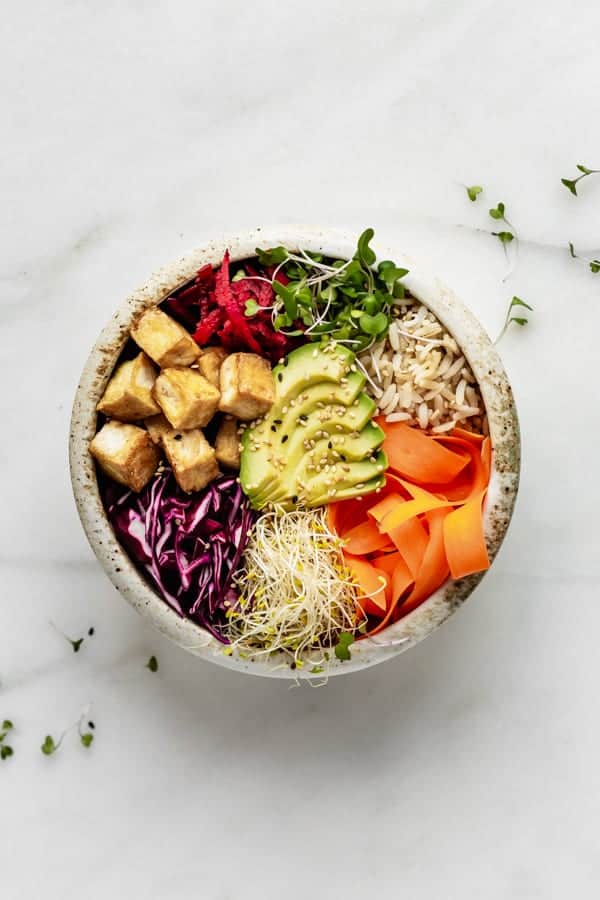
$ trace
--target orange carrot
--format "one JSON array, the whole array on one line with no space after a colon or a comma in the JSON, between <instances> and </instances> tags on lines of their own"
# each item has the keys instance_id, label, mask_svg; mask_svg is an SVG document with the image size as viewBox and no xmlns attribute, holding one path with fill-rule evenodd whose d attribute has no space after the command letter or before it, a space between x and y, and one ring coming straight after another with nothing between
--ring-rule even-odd
<instances>
[{"instance_id":1,"label":"orange carrot","mask_svg":"<svg viewBox=\"0 0 600 900\"><path fill-rule=\"evenodd\" d=\"M391 540L388 535L379 531L375 523L371 520L367 520L342 533L341 535L344 545L344 550L350 554L359 556L379 550L388 545Z\"/></svg>"},{"instance_id":2,"label":"orange carrot","mask_svg":"<svg viewBox=\"0 0 600 900\"><path fill-rule=\"evenodd\" d=\"M390 579L386 572L377 568L369 562L359 557L345 554L345 562L358 584L360 592L358 600L359 605L368 615L380 616L386 612L390 586Z\"/></svg>"},{"instance_id":3,"label":"orange carrot","mask_svg":"<svg viewBox=\"0 0 600 900\"><path fill-rule=\"evenodd\" d=\"M413 518L391 529L387 532L393 543L400 553L414 579L418 573L429 540L429 536L420 519L414 516Z\"/></svg>"},{"instance_id":4,"label":"orange carrot","mask_svg":"<svg viewBox=\"0 0 600 900\"><path fill-rule=\"evenodd\" d=\"M453 479L469 461L460 454L452 452L415 427L411 427L403 423L390 424L379 418L376 422L385 429L386 436L383 446L388 458L390 468L399 474L412 480L429 482L433 484L443 484Z\"/></svg>"}]
</instances>

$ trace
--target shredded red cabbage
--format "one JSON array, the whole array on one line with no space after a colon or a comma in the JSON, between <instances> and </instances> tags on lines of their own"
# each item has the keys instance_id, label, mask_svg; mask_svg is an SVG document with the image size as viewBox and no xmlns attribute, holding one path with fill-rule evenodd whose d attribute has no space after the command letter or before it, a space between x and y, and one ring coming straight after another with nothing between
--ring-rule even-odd
<instances>
[{"instance_id":1,"label":"shredded red cabbage","mask_svg":"<svg viewBox=\"0 0 600 900\"><path fill-rule=\"evenodd\" d=\"M102 488L107 515L120 542L169 605L182 617L189 617L205 628L223 643L227 643L221 632L227 606L235 604L238 596L231 583L246 545L248 532L255 517L235 477L221 476L202 491L189 495L179 488L171 471L167 469L157 476L138 494L111 481L106 481Z\"/></svg>"}]
</instances>

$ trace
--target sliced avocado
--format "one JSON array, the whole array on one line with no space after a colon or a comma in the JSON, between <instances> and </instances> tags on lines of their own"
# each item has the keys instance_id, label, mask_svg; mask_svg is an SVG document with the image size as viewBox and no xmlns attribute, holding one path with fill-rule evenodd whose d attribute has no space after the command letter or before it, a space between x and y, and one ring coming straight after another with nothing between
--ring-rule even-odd
<instances>
[{"instance_id":1,"label":"sliced avocado","mask_svg":"<svg viewBox=\"0 0 600 900\"><path fill-rule=\"evenodd\" d=\"M326 504L329 502L335 502L356 497L362 497L374 492L381 488L385 485L385 476L383 474L364 483L364 488L358 490L355 484L345 487L341 487L337 489L334 497L327 495L322 495L318 497L314 497L310 505L311 507L315 507Z\"/></svg>"},{"instance_id":2,"label":"sliced avocado","mask_svg":"<svg viewBox=\"0 0 600 900\"><path fill-rule=\"evenodd\" d=\"M327 350L314 343L305 344L289 353L280 364L273 369L273 375L277 384L277 399L283 402L294 397L306 387L323 381L337 383L349 372L349 368L354 363L355 355L343 345L330 343Z\"/></svg>"},{"instance_id":3,"label":"sliced avocado","mask_svg":"<svg viewBox=\"0 0 600 900\"><path fill-rule=\"evenodd\" d=\"M341 345L330 345L328 350L309 344L295 350L273 370L275 385L275 402L267 415L253 426L246 429L242 438L240 482L253 507L259 509L270 502L289 506L298 503L307 506L317 506L330 501L332 496L349 497L379 486L387 462L382 452L374 456L384 439L384 432L371 421L377 406L362 390L366 378L354 368L354 354Z\"/></svg>"}]
</instances>

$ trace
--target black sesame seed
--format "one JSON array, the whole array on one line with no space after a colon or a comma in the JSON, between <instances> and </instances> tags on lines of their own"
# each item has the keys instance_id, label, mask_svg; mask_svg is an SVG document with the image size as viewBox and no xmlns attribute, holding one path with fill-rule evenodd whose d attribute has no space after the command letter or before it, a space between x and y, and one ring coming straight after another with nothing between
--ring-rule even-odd
<instances>
[{"instance_id":1,"label":"black sesame seed","mask_svg":"<svg viewBox=\"0 0 600 900\"><path fill-rule=\"evenodd\" d=\"M174 436L174 440L180 441L182 439L182 435L181 434L177 434L175 435Z\"/></svg>"},{"instance_id":2,"label":"black sesame seed","mask_svg":"<svg viewBox=\"0 0 600 900\"><path fill-rule=\"evenodd\" d=\"M271 425L270 427L272 432L276 432L276 430L277 430L275 425Z\"/></svg>"},{"instance_id":3,"label":"black sesame seed","mask_svg":"<svg viewBox=\"0 0 600 900\"><path fill-rule=\"evenodd\" d=\"M293 661L290 665L290 669L295 670L296 668L296 663L294 662Z\"/></svg>"},{"instance_id":4,"label":"black sesame seed","mask_svg":"<svg viewBox=\"0 0 600 900\"><path fill-rule=\"evenodd\" d=\"M291 499L291 502L295 504L298 500L298 495L293 495Z\"/></svg>"},{"instance_id":5,"label":"black sesame seed","mask_svg":"<svg viewBox=\"0 0 600 900\"><path fill-rule=\"evenodd\" d=\"M332 449L333 447L333 445L331 441L329 441L328 444L328 449Z\"/></svg>"},{"instance_id":6,"label":"black sesame seed","mask_svg":"<svg viewBox=\"0 0 600 900\"><path fill-rule=\"evenodd\" d=\"M346 456L342 454L341 453L340 457L342 461L346 462L347 460L346 461Z\"/></svg>"},{"instance_id":7,"label":"black sesame seed","mask_svg":"<svg viewBox=\"0 0 600 900\"><path fill-rule=\"evenodd\" d=\"M280 382L283 380L283 375L280 371L280 373L278 373L277 377Z\"/></svg>"},{"instance_id":8,"label":"black sesame seed","mask_svg":"<svg viewBox=\"0 0 600 900\"><path fill-rule=\"evenodd\" d=\"M275 419L274 422L274 424L278 425L282 424L282 420L280 419Z\"/></svg>"},{"instance_id":9,"label":"black sesame seed","mask_svg":"<svg viewBox=\"0 0 600 900\"><path fill-rule=\"evenodd\" d=\"M286 358L284 358L283 363L284 366L287 366L289 362L289 360L286 356Z\"/></svg>"},{"instance_id":10,"label":"black sesame seed","mask_svg":"<svg viewBox=\"0 0 600 900\"><path fill-rule=\"evenodd\" d=\"M288 440L288 435L285 435L281 438L281 442L284 443Z\"/></svg>"}]
</instances>

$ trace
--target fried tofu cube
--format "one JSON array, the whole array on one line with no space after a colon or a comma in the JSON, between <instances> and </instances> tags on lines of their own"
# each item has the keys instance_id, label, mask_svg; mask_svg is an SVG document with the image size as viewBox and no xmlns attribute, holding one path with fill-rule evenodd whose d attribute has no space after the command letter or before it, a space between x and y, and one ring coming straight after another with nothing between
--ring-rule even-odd
<instances>
[{"instance_id":1,"label":"fried tofu cube","mask_svg":"<svg viewBox=\"0 0 600 900\"><path fill-rule=\"evenodd\" d=\"M122 363L111 377L101 400L97 405L97 410L107 416L126 422L132 422L160 412L160 408L152 396L152 391L157 375L157 371L145 353L141 352L135 359Z\"/></svg>"},{"instance_id":2,"label":"fried tofu cube","mask_svg":"<svg viewBox=\"0 0 600 900\"><path fill-rule=\"evenodd\" d=\"M235 353L230 355L223 361L220 372L220 383L221 397L219 409L247 422L267 412L275 401L275 392L273 378L268 361L254 353Z\"/></svg>"},{"instance_id":3,"label":"fried tofu cube","mask_svg":"<svg viewBox=\"0 0 600 900\"><path fill-rule=\"evenodd\" d=\"M207 347L202 353L198 360L198 369L205 378L218 389L220 388L220 371L222 363L227 356L227 352L221 347Z\"/></svg>"},{"instance_id":4,"label":"fried tofu cube","mask_svg":"<svg viewBox=\"0 0 600 900\"><path fill-rule=\"evenodd\" d=\"M148 310L140 317L131 330L131 338L162 368L173 366L188 366L195 362L201 353L200 349L186 329L169 316L157 308L153 308Z\"/></svg>"},{"instance_id":5,"label":"fried tofu cube","mask_svg":"<svg viewBox=\"0 0 600 900\"><path fill-rule=\"evenodd\" d=\"M103 471L116 481L127 486L138 493L148 482L154 474L160 461L160 451L153 443L148 432L137 426L116 421L110 421L105 424L91 441L90 451Z\"/></svg>"},{"instance_id":6,"label":"fried tofu cube","mask_svg":"<svg viewBox=\"0 0 600 900\"><path fill-rule=\"evenodd\" d=\"M225 416L217 432L215 440L215 451L218 462L227 467L233 469L240 469L240 439L238 435L238 424L236 419L229 416Z\"/></svg>"},{"instance_id":7,"label":"fried tofu cube","mask_svg":"<svg viewBox=\"0 0 600 900\"><path fill-rule=\"evenodd\" d=\"M179 429L191 429L205 426L212 418L218 407L220 394L214 386L196 370L175 367L163 369L154 385L153 394L164 414L173 427Z\"/></svg>"},{"instance_id":8,"label":"fried tofu cube","mask_svg":"<svg viewBox=\"0 0 600 900\"><path fill-rule=\"evenodd\" d=\"M219 471L214 449L210 445L200 429L181 431L173 429L163 434L162 441L165 453L172 468L176 481L182 489L187 492L200 490L219 475Z\"/></svg>"},{"instance_id":9,"label":"fried tofu cube","mask_svg":"<svg viewBox=\"0 0 600 900\"><path fill-rule=\"evenodd\" d=\"M144 423L153 443L160 446L162 443L162 437L164 433L172 429L172 426L163 414L160 413L144 420Z\"/></svg>"}]
</instances>

